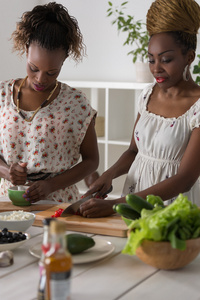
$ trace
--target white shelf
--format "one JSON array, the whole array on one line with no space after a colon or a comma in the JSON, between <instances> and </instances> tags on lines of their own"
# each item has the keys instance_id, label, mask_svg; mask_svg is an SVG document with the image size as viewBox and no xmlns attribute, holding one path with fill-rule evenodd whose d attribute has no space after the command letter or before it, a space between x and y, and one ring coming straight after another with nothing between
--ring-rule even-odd
<instances>
[{"instance_id":1,"label":"white shelf","mask_svg":"<svg viewBox=\"0 0 200 300\"><path fill-rule=\"evenodd\" d=\"M87 88L92 89L90 88L95 88L100 89L98 88L107 89L105 88L112 89L127 89L136 90L140 90L146 87L148 83L127 82L109 82L85 81L70 81L59 79L61 81L67 84L72 87Z\"/></svg>"},{"instance_id":2,"label":"white shelf","mask_svg":"<svg viewBox=\"0 0 200 300\"><path fill-rule=\"evenodd\" d=\"M104 117L105 122L104 125L104 136L98 137L98 141L100 160L98 171L101 174L111 166L129 146L131 140L133 127L137 114L137 100L140 93L149 83L125 82L106 82L84 81L68 81L60 79L63 82L72 87L78 88L84 92L89 100L93 108L97 110L97 116ZM120 197L123 189L124 182L126 175L118 178L113 181L113 191L109 194L109 198L112 199ZM83 180L78 185L80 193L83 194L88 190Z\"/></svg>"}]
</instances>

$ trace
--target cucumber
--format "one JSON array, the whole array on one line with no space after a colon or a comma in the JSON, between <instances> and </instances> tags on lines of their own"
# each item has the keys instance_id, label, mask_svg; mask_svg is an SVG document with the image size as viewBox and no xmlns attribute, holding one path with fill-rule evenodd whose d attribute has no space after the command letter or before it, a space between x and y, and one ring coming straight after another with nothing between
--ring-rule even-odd
<instances>
[{"instance_id":1,"label":"cucumber","mask_svg":"<svg viewBox=\"0 0 200 300\"><path fill-rule=\"evenodd\" d=\"M67 234L66 237L67 243L67 247L68 251L72 254L77 254L81 253L86 250L94 246L95 244L95 242L92 237L89 237L85 235L76 233L78 234Z\"/></svg>"},{"instance_id":2,"label":"cucumber","mask_svg":"<svg viewBox=\"0 0 200 300\"><path fill-rule=\"evenodd\" d=\"M140 214L143 208L148 209L146 210L151 210L155 207L153 205L145 200L139 196L133 194L129 194L125 197L127 204L128 204L137 212Z\"/></svg>"},{"instance_id":3,"label":"cucumber","mask_svg":"<svg viewBox=\"0 0 200 300\"><path fill-rule=\"evenodd\" d=\"M126 203L120 203L114 206L116 207L112 208L118 213L125 218L133 220L140 218L140 214L133 209Z\"/></svg>"}]
</instances>

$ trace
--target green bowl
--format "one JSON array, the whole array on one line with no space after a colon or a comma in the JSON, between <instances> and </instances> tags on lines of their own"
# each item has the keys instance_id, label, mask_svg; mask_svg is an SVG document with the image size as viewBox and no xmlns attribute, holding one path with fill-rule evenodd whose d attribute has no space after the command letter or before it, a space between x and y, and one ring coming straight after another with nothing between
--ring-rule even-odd
<instances>
[{"instance_id":1,"label":"green bowl","mask_svg":"<svg viewBox=\"0 0 200 300\"><path fill-rule=\"evenodd\" d=\"M32 204L28 201L24 199L26 198L23 198L23 193L24 195L26 188L27 190L27 186L24 186L24 190L18 190L18 187L17 186L13 186L8 189L8 196L11 201L12 201L13 205L18 206L29 206Z\"/></svg>"}]
</instances>

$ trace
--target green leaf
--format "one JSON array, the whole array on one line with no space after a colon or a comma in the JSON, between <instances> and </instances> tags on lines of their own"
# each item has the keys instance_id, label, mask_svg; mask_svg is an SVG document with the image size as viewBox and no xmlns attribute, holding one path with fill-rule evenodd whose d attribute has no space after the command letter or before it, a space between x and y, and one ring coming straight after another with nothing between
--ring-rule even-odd
<instances>
[{"instance_id":1,"label":"green leaf","mask_svg":"<svg viewBox=\"0 0 200 300\"><path fill-rule=\"evenodd\" d=\"M184 240L180 240L180 239L176 237L176 232L178 228L178 226L177 226L168 234L168 238L171 244L172 248L181 250L185 250L186 248L186 242Z\"/></svg>"},{"instance_id":2,"label":"green leaf","mask_svg":"<svg viewBox=\"0 0 200 300\"><path fill-rule=\"evenodd\" d=\"M193 74L199 74L200 72L200 68L196 65L195 65L193 70Z\"/></svg>"},{"instance_id":3,"label":"green leaf","mask_svg":"<svg viewBox=\"0 0 200 300\"><path fill-rule=\"evenodd\" d=\"M110 12L107 16L108 17L114 13Z\"/></svg>"},{"instance_id":4,"label":"green leaf","mask_svg":"<svg viewBox=\"0 0 200 300\"><path fill-rule=\"evenodd\" d=\"M113 6L112 2L109 1L108 4L111 6Z\"/></svg>"}]
</instances>

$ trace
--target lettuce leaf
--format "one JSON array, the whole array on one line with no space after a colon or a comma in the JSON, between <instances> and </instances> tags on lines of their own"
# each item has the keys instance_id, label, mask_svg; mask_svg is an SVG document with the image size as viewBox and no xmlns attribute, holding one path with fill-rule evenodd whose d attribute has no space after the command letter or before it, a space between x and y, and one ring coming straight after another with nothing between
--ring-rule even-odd
<instances>
[{"instance_id":1,"label":"lettuce leaf","mask_svg":"<svg viewBox=\"0 0 200 300\"><path fill-rule=\"evenodd\" d=\"M141 245L142 241L146 239L156 241L169 241L173 247L181 250L185 250L185 240L187 239L196 238L200 236L200 210L196 205L189 201L187 197L182 194L178 194L180 195L175 199L173 203L164 208L157 206L153 210L149 210L143 209L141 213L141 218L131 222L128 227L132 230L129 236L126 244L122 252L127 254L134 255L137 248Z\"/></svg>"}]
</instances>

